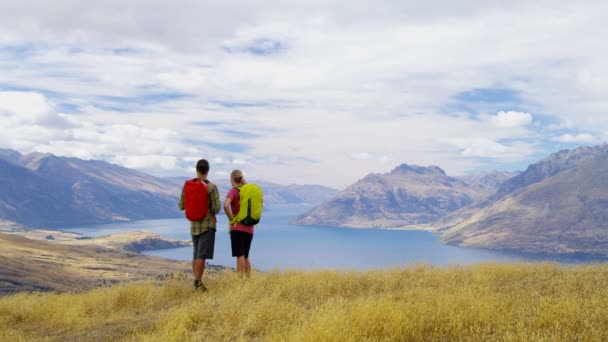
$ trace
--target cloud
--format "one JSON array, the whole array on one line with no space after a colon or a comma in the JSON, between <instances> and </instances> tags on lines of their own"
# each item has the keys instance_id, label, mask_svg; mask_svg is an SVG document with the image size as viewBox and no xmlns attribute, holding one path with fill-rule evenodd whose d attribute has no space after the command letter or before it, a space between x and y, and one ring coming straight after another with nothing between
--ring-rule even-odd
<instances>
[{"instance_id":1,"label":"cloud","mask_svg":"<svg viewBox=\"0 0 608 342\"><path fill-rule=\"evenodd\" d=\"M258 38L250 42L239 43L237 42L225 43L223 47L226 52L231 53L246 53L256 55L265 56L273 54L279 53L287 49L287 44L278 40Z\"/></svg>"},{"instance_id":2,"label":"cloud","mask_svg":"<svg viewBox=\"0 0 608 342\"><path fill-rule=\"evenodd\" d=\"M554 137L552 140L559 142L568 143L575 143L592 144L599 143L600 139L596 138L594 135L586 133L574 134L567 133L562 135Z\"/></svg>"},{"instance_id":3,"label":"cloud","mask_svg":"<svg viewBox=\"0 0 608 342\"><path fill-rule=\"evenodd\" d=\"M129 168L154 170L154 169L158 168L162 170L173 170L178 167L178 161L175 156L159 155L145 154L147 155L127 155L117 156L111 159L110 161L124 166Z\"/></svg>"},{"instance_id":4,"label":"cloud","mask_svg":"<svg viewBox=\"0 0 608 342\"><path fill-rule=\"evenodd\" d=\"M488 158L500 162L514 162L527 159L537 152L533 144L522 142L516 142L511 144L507 144L484 138L458 138L454 139L448 139L444 141L457 148L461 156L469 158Z\"/></svg>"},{"instance_id":5,"label":"cloud","mask_svg":"<svg viewBox=\"0 0 608 342\"><path fill-rule=\"evenodd\" d=\"M356 159L372 159L373 157L373 155L369 153L365 152L360 152L362 153L356 153L351 155L351 158Z\"/></svg>"},{"instance_id":6,"label":"cloud","mask_svg":"<svg viewBox=\"0 0 608 342\"><path fill-rule=\"evenodd\" d=\"M191 143L172 128L165 128L157 124L146 125L145 121L133 120L140 123L113 123L111 119L97 122L85 114L66 114L58 113L45 95L34 92L12 92L0 92L0 116L2 120L0 127L0 146L15 149L25 153L37 151L88 159L101 159L128 167L146 171L157 174L170 174L181 173L188 170L188 166L206 154L217 155L221 152L214 149L214 145L200 146ZM226 164L240 164L240 159ZM61 121L68 124L60 125Z\"/></svg>"},{"instance_id":7,"label":"cloud","mask_svg":"<svg viewBox=\"0 0 608 342\"><path fill-rule=\"evenodd\" d=\"M351 158L357 160L372 160L383 161L385 162L390 160L391 158L385 155L381 154L365 152L361 152L359 153L354 153L350 155Z\"/></svg>"},{"instance_id":8,"label":"cloud","mask_svg":"<svg viewBox=\"0 0 608 342\"><path fill-rule=\"evenodd\" d=\"M28 92L10 91L4 92L0 91L0 119L4 126L13 128L23 126L29 126L29 130L35 129L35 127L44 128L44 127L55 128L66 128L79 126L79 121L65 114L56 112L43 95L35 92Z\"/></svg>"},{"instance_id":9,"label":"cloud","mask_svg":"<svg viewBox=\"0 0 608 342\"><path fill-rule=\"evenodd\" d=\"M512 111L505 112L501 111L496 114L496 116L492 117L491 122L495 125L502 128L516 128L523 127L527 126L531 124L533 119L531 114L527 113Z\"/></svg>"},{"instance_id":10,"label":"cloud","mask_svg":"<svg viewBox=\"0 0 608 342\"><path fill-rule=\"evenodd\" d=\"M591 141L575 131L601 138L608 130L608 105L604 95L608 89L608 48L597 44L606 28L607 2L528 1L518 0L498 4L476 0L459 1L389 1L380 6L370 1L310 1L293 4L280 1L225 3L189 0L176 0L171 7L158 0L142 2L90 2L59 0L50 3L22 0L17 7L8 2L0 2L0 89L10 100L0 99L0 144L26 152L42 149L53 153L111 160L150 172L179 173L191 169L192 163L203 157L218 163L224 171L239 165L255 178L287 183L315 182L342 187L369 172L385 172L398 163L437 164L451 174L465 173L490 159L494 168L530 162L549 153L554 141Z\"/></svg>"},{"instance_id":11,"label":"cloud","mask_svg":"<svg viewBox=\"0 0 608 342\"><path fill-rule=\"evenodd\" d=\"M49 113L51 109L44 96L40 94L31 92L21 92L10 91L6 92L0 92L0 112L17 116L25 120L32 122Z\"/></svg>"}]
</instances>

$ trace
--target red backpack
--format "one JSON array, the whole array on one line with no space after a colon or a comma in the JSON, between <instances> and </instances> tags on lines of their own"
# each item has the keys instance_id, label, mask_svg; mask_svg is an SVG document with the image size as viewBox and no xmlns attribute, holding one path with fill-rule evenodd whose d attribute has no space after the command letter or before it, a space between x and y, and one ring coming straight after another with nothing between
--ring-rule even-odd
<instances>
[{"instance_id":1,"label":"red backpack","mask_svg":"<svg viewBox=\"0 0 608 342\"><path fill-rule=\"evenodd\" d=\"M194 179L186 181L184 185L184 199L185 215L189 221L200 221L208 214L208 195L207 184L198 178L194 178Z\"/></svg>"}]
</instances>

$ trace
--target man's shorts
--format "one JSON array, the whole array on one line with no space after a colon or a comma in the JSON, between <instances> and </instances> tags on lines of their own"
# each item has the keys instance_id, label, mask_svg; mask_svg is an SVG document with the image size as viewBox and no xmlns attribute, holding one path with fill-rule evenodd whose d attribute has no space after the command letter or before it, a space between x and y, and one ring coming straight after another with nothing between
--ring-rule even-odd
<instances>
[{"instance_id":1,"label":"man's shorts","mask_svg":"<svg viewBox=\"0 0 608 342\"><path fill-rule=\"evenodd\" d=\"M248 259L252 240L254 235L246 232L233 230L230 234L232 251L232 257L239 257L243 256Z\"/></svg>"},{"instance_id":2,"label":"man's shorts","mask_svg":"<svg viewBox=\"0 0 608 342\"><path fill-rule=\"evenodd\" d=\"M215 236L215 229L207 229L203 234L197 235L192 235L193 249L193 259L213 259L214 252Z\"/></svg>"}]
</instances>

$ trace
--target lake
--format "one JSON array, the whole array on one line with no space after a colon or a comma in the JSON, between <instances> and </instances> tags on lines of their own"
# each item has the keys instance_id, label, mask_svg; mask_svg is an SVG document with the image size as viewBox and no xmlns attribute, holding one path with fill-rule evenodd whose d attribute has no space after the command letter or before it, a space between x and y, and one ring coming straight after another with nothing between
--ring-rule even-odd
<instances>
[{"instance_id":1,"label":"lake","mask_svg":"<svg viewBox=\"0 0 608 342\"><path fill-rule=\"evenodd\" d=\"M297 206L273 207L265 211L261 222L256 228L250 255L252 266L261 270L286 269L338 269L361 270L399 266L421 263L441 266L448 265L463 265L475 263L489 262L540 261L546 260L569 263L588 261L569 258L555 258L465 247L450 246L440 243L438 235L432 232L367 229L354 229L331 227L294 225L288 223L289 219L305 211L307 207ZM162 236L177 239L190 240L189 223L184 219L146 220L90 226L76 229L62 229L94 237L128 231L147 230ZM218 216L218 228L216 236L215 257L208 263L233 267L236 261L231 255L229 234L227 228L227 220L223 213ZM179 260L192 260L192 247L180 248L149 251L144 254Z\"/></svg>"}]
</instances>

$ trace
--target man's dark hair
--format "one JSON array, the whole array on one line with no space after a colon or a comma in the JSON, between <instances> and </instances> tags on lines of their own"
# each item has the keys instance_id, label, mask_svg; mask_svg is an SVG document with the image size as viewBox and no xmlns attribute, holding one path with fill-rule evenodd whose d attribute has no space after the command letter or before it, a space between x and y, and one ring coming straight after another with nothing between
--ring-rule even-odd
<instances>
[{"instance_id":1,"label":"man's dark hair","mask_svg":"<svg viewBox=\"0 0 608 342\"><path fill-rule=\"evenodd\" d=\"M208 174L210 168L208 160L202 159L197 162L196 169L198 172L204 175Z\"/></svg>"}]
</instances>

